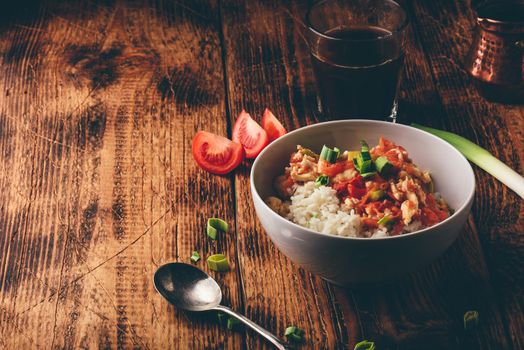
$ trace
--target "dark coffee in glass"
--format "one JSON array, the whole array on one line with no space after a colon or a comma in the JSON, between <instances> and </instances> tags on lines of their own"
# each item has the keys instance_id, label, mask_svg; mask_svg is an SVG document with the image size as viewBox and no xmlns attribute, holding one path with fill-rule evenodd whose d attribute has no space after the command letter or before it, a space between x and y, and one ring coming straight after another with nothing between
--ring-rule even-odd
<instances>
[{"instance_id":1,"label":"dark coffee in glass","mask_svg":"<svg viewBox=\"0 0 524 350\"><path fill-rule=\"evenodd\" d=\"M361 0L337 1L333 0L316 3L310 8L307 18L309 26L308 37L320 101L320 109L327 119L338 119L355 118L385 120L396 120L396 98L404 55L404 29L407 23L405 13L399 5L392 1L365 1ZM370 2L375 5L370 7Z\"/></svg>"}]
</instances>

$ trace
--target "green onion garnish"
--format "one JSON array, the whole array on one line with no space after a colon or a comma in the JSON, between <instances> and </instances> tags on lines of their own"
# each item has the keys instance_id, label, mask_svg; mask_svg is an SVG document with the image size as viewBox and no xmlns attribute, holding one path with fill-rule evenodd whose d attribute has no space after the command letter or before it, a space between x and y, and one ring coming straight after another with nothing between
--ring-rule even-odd
<instances>
[{"instance_id":1,"label":"green onion garnish","mask_svg":"<svg viewBox=\"0 0 524 350\"><path fill-rule=\"evenodd\" d=\"M470 311L468 311L464 314L463 318L464 324L464 329L468 331L468 330L472 330L476 328L479 322L479 315L478 311L474 310Z\"/></svg>"},{"instance_id":2,"label":"green onion garnish","mask_svg":"<svg viewBox=\"0 0 524 350\"><path fill-rule=\"evenodd\" d=\"M221 272L228 271L229 269L229 263L228 259L225 255L221 254L215 254L213 255L212 255L207 258L207 262L209 269L214 271Z\"/></svg>"},{"instance_id":3,"label":"green onion garnish","mask_svg":"<svg viewBox=\"0 0 524 350\"><path fill-rule=\"evenodd\" d=\"M311 150L306 148L303 148L299 151L305 155L315 158L319 158L319 155L317 154Z\"/></svg>"},{"instance_id":4,"label":"green onion garnish","mask_svg":"<svg viewBox=\"0 0 524 350\"><path fill-rule=\"evenodd\" d=\"M227 321L227 328L230 330L235 330L239 329L242 324L239 320L233 317L229 317Z\"/></svg>"},{"instance_id":5,"label":"green onion garnish","mask_svg":"<svg viewBox=\"0 0 524 350\"><path fill-rule=\"evenodd\" d=\"M320 159L322 159L330 163L334 163L337 161L340 151L338 148L332 149L324 145L321 152L320 157Z\"/></svg>"},{"instance_id":6,"label":"green onion garnish","mask_svg":"<svg viewBox=\"0 0 524 350\"><path fill-rule=\"evenodd\" d=\"M386 215L379 219L377 223L379 225L383 225L383 226L387 225L393 221L393 217L389 215Z\"/></svg>"},{"instance_id":7,"label":"green onion garnish","mask_svg":"<svg viewBox=\"0 0 524 350\"><path fill-rule=\"evenodd\" d=\"M295 326L288 326L285 331L285 335L288 339L289 340L295 342L302 342L305 331Z\"/></svg>"},{"instance_id":8,"label":"green onion garnish","mask_svg":"<svg viewBox=\"0 0 524 350\"><path fill-rule=\"evenodd\" d=\"M375 350L375 346L374 342L365 340L363 340L355 345L354 350Z\"/></svg>"},{"instance_id":9,"label":"green onion garnish","mask_svg":"<svg viewBox=\"0 0 524 350\"><path fill-rule=\"evenodd\" d=\"M315 185L318 187L322 185L327 186L329 182L329 177L324 175L320 175L322 176L318 176L315 181Z\"/></svg>"},{"instance_id":10,"label":"green onion garnish","mask_svg":"<svg viewBox=\"0 0 524 350\"><path fill-rule=\"evenodd\" d=\"M385 197L386 196L386 192L382 190L375 190L371 192L370 191L369 199L372 201L377 201Z\"/></svg>"},{"instance_id":11,"label":"green onion garnish","mask_svg":"<svg viewBox=\"0 0 524 350\"><path fill-rule=\"evenodd\" d=\"M190 259L191 261L195 263L198 262L201 258L200 254L196 251L193 251L191 256Z\"/></svg>"},{"instance_id":12,"label":"green onion garnish","mask_svg":"<svg viewBox=\"0 0 524 350\"><path fill-rule=\"evenodd\" d=\"M363 160L365 161L367 160L371 160L371 156L369 152L369 147L366 141L362 140L360 141L361 145L361 155Z\"/></svg>"},{"instance_id":13,"label":"green onion garnish","mask_svg":"<svg viewBox=\"0 0 524 350\"><path fill-rule=\"evenodd\" d=\"M227 232L228 232L228 225L224 220L217 218L209 218L207 222L207 234L211 239L216 240L218 232L218 231Z\"/></svg>"},{"instance_id":14,"label":"green onion garnish","mask_svg":"<svg viewBox=\"0 0 524 350\"><path fill-rule=\"evenodd\" d=\"M371 172L363 173L360 175L365 179L371 178L372 177L376 175L376 172L374 171Z\"/></svg>"},{"instance_id":15,"label":"green onion garnish","mask_svg":"<svg viewBox=\"0 0 524 350\"><path fill-rule=\"evenodd\" d=\"M387 174L389 171L393 166L387 159L387 158L383 156L379 156L375 161L376 168L380 174Z\"/></svg>"},{"instance_id":16,"label":"green onion garnish","mask_svg":"<svg viewBox=\"0 0 524 350\"><path fill-rule=\"evenodd\" d=\"M360 165L360 173L366 173L374 171L375 169L374 165L372 160L364 160Z\"/></svg>"},{"instance_id":17,"label":"green onion garnish","mask_svg":"<svg viewBox=\"0 0 524 350\"><path fill-rule=\"evenodd\" d=\"M518 194L522 198L524 199L524 178L505 164L496 158L486 150L470 141L467 139L455 134L448 132L415 124L411 125L442 138L453 146L469 160L492 175Z\"/></svg>"}]
</instances>

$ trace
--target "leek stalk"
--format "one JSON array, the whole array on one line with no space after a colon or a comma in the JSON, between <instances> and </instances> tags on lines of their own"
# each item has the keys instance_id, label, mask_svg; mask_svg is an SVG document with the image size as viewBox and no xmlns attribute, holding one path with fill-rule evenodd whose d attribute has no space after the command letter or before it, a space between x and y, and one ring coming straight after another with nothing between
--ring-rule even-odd
<instances>
[{"instance_id":1,"label":"leek stalk","mask_svg":"<svg viewBox=\"0 0 524 350\"><path fill-rule=\"evenodd\" d=\"M496 178L519 195L520 197L524 199L524 177L523 177L494 156L486 150L465 138L450 132L423 126L418 124L412 124L412 126L430 133L446 141L456 148L460 152L470 161L478 166Z\"/></svg>"}]
</instances>

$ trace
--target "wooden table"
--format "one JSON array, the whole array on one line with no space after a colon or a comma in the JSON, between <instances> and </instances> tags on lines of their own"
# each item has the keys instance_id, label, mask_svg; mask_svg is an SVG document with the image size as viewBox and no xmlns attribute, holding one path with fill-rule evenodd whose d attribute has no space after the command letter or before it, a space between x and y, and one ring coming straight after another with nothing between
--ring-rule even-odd
<instances>
[{"instance_id":1,"label":"wooden table","mask_svg":"<svg viewBox=\"0 0 524 350\"><path fill-rule=\"evenodd\" d=\"M16 1L1 14L0 31L0 347L5 349L98 348L250 349L269 348L265 342L249 331L231 332L218 325L213 316L192 315L176 310L155 292L151 278L157 266L170 261L186 261L195 249L205 256L222 251L231 258L232 272L214 275L224 290L224 302L282 337L286 325L295 324L306 330L304 349L352 348L361 339L375 340L378 349L522 349L524 345L524 203L513 192L476 167L477 187L473 211L459 240L434 264L394 284L347 290L334 287L296 266L274 248L255 216L248 184L249 164L244 164L234 175L219 177L200 170L191 157L191 139L199 129L230 136L232 123L243 107L258 118L268 105L289 130L322 120L316 111L315 89L308 52L300 31L305 2L172 0L168 1L79 1L39 3ZM469 1L413 1L406 5L412 20L400 105L401 123L417 122L459 133L485 147L522 174L524 165L524 107L489 103L478 96L461 64L470 43L475 18ZM205 237L205 222L211 215L227 219L233 230L215 242ZM462 314L471 308L481 312L477 331L463 332Z\"/></svg>"}]
</instances>

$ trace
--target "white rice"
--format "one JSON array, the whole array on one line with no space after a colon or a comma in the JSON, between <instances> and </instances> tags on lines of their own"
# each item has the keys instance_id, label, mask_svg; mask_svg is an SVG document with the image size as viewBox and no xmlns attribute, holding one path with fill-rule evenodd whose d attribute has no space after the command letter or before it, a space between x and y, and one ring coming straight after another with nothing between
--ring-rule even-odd
<instances>
[{"instance_id":1,"label":"white rice","mask_svg":"<svg viewBox=\"0 0 524 350\"><path fill-rule=\"evenodd\" d=\"M365 237L378 238L390 236L386 228L379 228L372 231L364 230L361 225L359 216L345 205L341 204L334 189L330 187L322 186L317 187L315 182L311 181L300 185L295 185L295 190L289 205L288 219L304 227L323 233L348 237ZM415 231L421 228L421 221L416 221L405 226L404 232L410 232Z\"/></svg>"}]
</instances>

